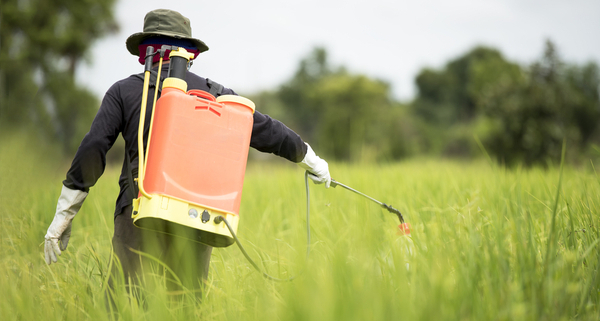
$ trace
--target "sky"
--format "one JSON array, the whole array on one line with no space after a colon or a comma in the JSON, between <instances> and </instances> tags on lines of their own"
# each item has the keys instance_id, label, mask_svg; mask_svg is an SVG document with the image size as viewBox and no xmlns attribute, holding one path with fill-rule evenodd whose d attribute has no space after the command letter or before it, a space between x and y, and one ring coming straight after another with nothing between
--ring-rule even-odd
<instances>
[{"instance_id":1,"label":"sky","mask_svg":"<svg viewBox=\"0 0 600 321\"><path fill-rule=\"evenodd\" d=\"M78 68L77 78L101 98L115 81L143 71L143 66L126 50L125 41L131 34L142 31L144 17L147 12L160 8L176 10L191 20L192 36L205 42L210 48L195 60L191 70L201 76L213 79L243 95L275 88L292 77L301 59L306 57L317 46L327 48L331 65L344 66L350 71L389 82L395 99L407 101L416 95L414 79L422 68L442 68L447 62L464 54L477 45L486 45L497 49L509 60L526 66L541 57L546 39L552 40L558 48L559 55L567 62L581 64L594 61L600 65L600 0L452 0L411 0L317 0L294 1L274 0L224 0L214 1L196 0L146 1L118 0L115 9L115 16L120 28L119 32L95 42L87 61Z\"/></svg>"}]
</instances>

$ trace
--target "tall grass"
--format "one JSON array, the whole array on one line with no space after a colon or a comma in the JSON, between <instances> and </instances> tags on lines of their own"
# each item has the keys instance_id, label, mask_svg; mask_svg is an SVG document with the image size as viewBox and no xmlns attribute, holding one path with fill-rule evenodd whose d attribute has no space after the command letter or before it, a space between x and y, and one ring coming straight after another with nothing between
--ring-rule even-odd
<instances>
[{"instance_id":1,"label":"tall grass","mask_svg":"<svg viewBox=\"0 0 600 321\"><path fill-rule=\"evenodd\" d=\"M310 257L306 260L304 173L293 165L255 162L248 167L240 216L239 237L249 253L265 271L277 277L299 276L291 282L271 282L256 272L235 246L214 250L209 277L201 303L188 296L173 296L160 286L167 275L148 276L155 283L140 302L120 288L116 294L121 312L117 317L126 320L179 320L191 318L209 320L556 320L564 319L595 320L600 318L599 242L600 178L591 165L578 168L565 166L559 187L560 168L507 169L484 162L457 162L422 159L387 165L329 165L334 178L401 210L412 227L411 237L397 235L397 218L373 203L338 187L328 189L311 184L311 230ZM68 166L49 150L31 151L31 140L14 136L0 140L0 236L0 315L2 320L50 320L109 319L104 300L104 290L109 263L114 201L118 192L118 168L109 168L92 191L74 222L71 242L57 263L47 267L43 259L43 238L53 216L63 177Z\"/></svg>"}]
</instances>

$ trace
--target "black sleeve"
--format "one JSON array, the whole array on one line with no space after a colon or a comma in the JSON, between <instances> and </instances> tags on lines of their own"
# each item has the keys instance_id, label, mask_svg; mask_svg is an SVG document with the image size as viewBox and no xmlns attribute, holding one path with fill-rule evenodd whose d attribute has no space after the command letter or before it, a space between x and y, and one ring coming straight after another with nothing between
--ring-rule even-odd
<instances>
[{"instance_id":1,"label":"black sleeve","mask_svg":"<svg viewBox=\"0 0 600 321\"><path fill-rule=\"evenodd\" d=\"M117 92L119 89L115 83L109 90L103 99L101 106L92 123L90 130L83 139L72 162L71 166L63 183L67 188L88 192L90 187L94 185L103 173L106 165L106 154L112 146L117 138L121 130L123 115L120 101L115 97L119 97Z\"/></svg>"},{"instance_id":2,"label":"black sleeve","mask_svg":"<svg viewBox=\"0 0 600 321\"><path fill-rule=\"evenodd\" d=\"M273 119L269 116L256 111L254 114L254 121L251 139L250 146L262 152L266 152L275 154L296 163L301 162L306 153L307 148L301 137L278 120Z\"/></svg>"}]
</instances>

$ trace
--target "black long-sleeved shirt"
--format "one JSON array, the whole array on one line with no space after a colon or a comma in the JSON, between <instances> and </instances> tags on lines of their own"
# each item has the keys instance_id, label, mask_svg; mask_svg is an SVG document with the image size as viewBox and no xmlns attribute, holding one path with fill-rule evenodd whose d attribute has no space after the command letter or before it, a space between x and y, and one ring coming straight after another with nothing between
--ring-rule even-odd
<instances>
[{"instance_id":1,"label":"black long-sleeved shirt","mask_svg":"<svg viewBox=\"0 0 600 321\"><path fill-rule=\"evenodd\" d=\"M121 214L123 208L133 203L126 191L129 187L128 168L137 173L138 161L138 147L137 143L141 101L142 101L143 78L137 75L133 75L117 82L111 86L104 97L99 110L92 123L90 130L85 136L78 149L63 184L68 188L86 191L95 184L104 171L106 164L106 154L121 133L125 141L125 151L127 155L124 160L119 182L120 192L116 202L115 215ZM250 146L262 152L272 153L294 162L299 162L304 158L307 148L300 136L287 127L282 123L255 110ZM206 91L210 89L207 80L188 71L186 78L188 89L198 89ZM148 102L144 132L144 145L147 141L154 93L154 88L150 88L148 95ZM161 74L162 80L166 77L168 70L168 65L164 65ZM232 89L224 88L221 94L236 94ZM131 164L126 164L129 157Z\"/></svg>"}]
</instances>

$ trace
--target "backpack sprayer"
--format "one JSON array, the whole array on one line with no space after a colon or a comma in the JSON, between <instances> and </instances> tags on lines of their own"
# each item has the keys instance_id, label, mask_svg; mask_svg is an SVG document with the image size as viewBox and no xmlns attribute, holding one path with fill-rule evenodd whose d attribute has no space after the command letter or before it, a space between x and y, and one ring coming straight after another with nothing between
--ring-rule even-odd
<instances>
[{"instance_id":1,"label":"backpack sprayer","mask_svg":"<svg viewBox=\"0 0 600 321\"><path fill-rule=\"evenodd\" d=\"M188 90L185 78L188 63L193 55L182 48L165 45L155 52L151 45L146 50L144 80L138 136L138 156L139 162L137 183L139 191L138 198L134 199L132 216L135 226L173 235L216 247L226 247L236 242L247 259L264 276L272 280L285 281L295 279L278 279L262 271L246 252L236 236L243 183L250 142L255 106L253 102L243 97L232 95L223 95L216 98L209 93L199 90ZM143 141L149 81L153 57L160 53L158 73L145 154ZM410 228L398 210L332 179L331 187L340 186L375 202L390 212L397 215L401 223L399 227L403 234L410 235ZM161 98L157 100L163 56L170 49L169 76L163 81ZM310 250L309 202L308 175L306 171L305 178L307 201L307 258Z\"/></svg>"},{"instance_id":2,"label":"backpack sprayer","mask_svg":"<svg viewBox=\"0 0 600 321\"><path fill-rule=\"evenodd\" d=\"M216 247L225 247L233 244L234 240L228 226L215 217L226 218L233 230L237 230L243 182L253 122L254 103L248 99L233 95L223 95L217 98L201 90L187 90L186 74L188 62L194 55L179 47L163 46L156 53L150 45L146 51L144 80L138 137L138 156L139 160L137 184L139 191L138 198L134 200L132 217L136 226L182 237ZM160 79L163 55L170 49L169 75L163 82L161 96L157 102L158 82L156 87L145 156L143 138L150 73L154 54L160 53L157 83Z\"/></svg>"}]
</instances>

